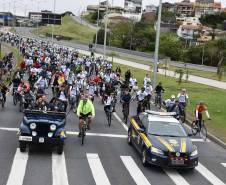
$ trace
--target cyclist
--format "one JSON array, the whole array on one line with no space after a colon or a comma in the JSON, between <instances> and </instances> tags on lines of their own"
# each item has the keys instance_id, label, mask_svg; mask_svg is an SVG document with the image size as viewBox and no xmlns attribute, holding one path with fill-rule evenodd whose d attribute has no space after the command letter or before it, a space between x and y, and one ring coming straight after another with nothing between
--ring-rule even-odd
<instances>
[{"instance_id":1,"label":"cyclist","mask_svg":"<svg viewBox=\"0 0 226 185\"><path fill-rule=\"evenodd\" d=\"M4 104L6 101L6 95L9 90L7 86L4 84L0 84L0 90L3 98Z\"/></svg>"},{"instance_id":2,"label":"cyclist","mask_svg":"<svg viewBox=\"0 0 226 185\"><path fill-rule=\"evenodd\" d=\"M82 99L80 100L77 110L77 115L79 118L79 132L78 137L81 137L81 130L84 119L87 117L89 118L88 121L88 129L90 129L90 125L95 116L95 109L93 104L91 100L90 100L88 95L86 95L88 94L84 95ZM89 117L90 116L92 117Z\"/></svg>"},{"instance_id":3,"label":"cyclist","mask_svg":"<svg viewBox=\"0 0 226 185\"><path fill-rule=\"evenodd\" d=\"M171 95L171 97L163 102L163 103L166 107L167 112L170 112L171 109L175 103L175 95Z\"/></svg>"},{"instance_id":4,"label":"cyclist","mask_svg":"<svg viewBox=\"0 0 226 185\"><path fill-rule=\"evenodd\" d=\"M199 128L201 128L202 118L202 113L205 112L207 117L209 120L211 119L209 114L208 112L207 105L202 101L201 101L197 104L195 112L196 120L196 124L199 124Z\"/></svg>"},{"instance_id":5,"label":"cyclist","mask_svg":"<svg viewBox=\"0 0 226 185\"><path fill-rule=\"evenodd\" d=\"M175 100L175 102L173 106L171 107L170 108L168 112L175 112L176 113L175 118L179 120L179 119L182 114L182 110L181 105L180 105L178 100Z\"/></svg>"},{"instance_id":6,"label":"cyclist","mask_svg":"<svg viewBox=\"0 0 226 185\"><path fill-rule=\"evenodd\" d=\"M160 110L161 109L162 99L162 92L163 94L165 90L164 89L161 82L159 82L159 84L155 87L156 97L155 101L156 107L158 102L160 106Z\"/></svg>"},{"instance_id":7,"label":"cyclist","mask_svg":"<svg viewBox=\"0 0 226 185\"><path fill-rule=\"evenodd\" d=\"M179 93L177 97L179 101L179 104L185 108L187 104L189 98L187 93L186 90L187 89L182 89L180 93Z\"/></svg>"},{"instance_id":8,"label":"cyclist","mask_svg":"<svg viewBox=\"0 0 226 185\"><path fill-rule=\"evenodd\" d=\"M114 93L110 93L109 95L108 93L106 100L104 102L104 110L106 114L107 115L109 111L113 108L114 100Z\"/></svg>"},{"instance_id":9,"label":"cyclist","mask_svg":"<svg viewBox=\"0 0 226 185\"><path fill-rule=\"evenodd\" d=\"M122 107L122 111L125 115L124 111L125 113L125 108L128 107L128 116L129 114L129 105L131 100L131 96L128 89L127 88L121 98Z\"/></svg>"},{"instance_id":10,"label":"cyclist","mask_svg":"<svg viewBox=\"0 0 226 185\"><path fill-rule=\"evenodd\" d=\"M148 94L146 92L144 87L142 87L141 90L140 89L137 93L138 106L137 107L137 115L143 111L142 109L144 101Z\"/></svg>"}]
</instances>

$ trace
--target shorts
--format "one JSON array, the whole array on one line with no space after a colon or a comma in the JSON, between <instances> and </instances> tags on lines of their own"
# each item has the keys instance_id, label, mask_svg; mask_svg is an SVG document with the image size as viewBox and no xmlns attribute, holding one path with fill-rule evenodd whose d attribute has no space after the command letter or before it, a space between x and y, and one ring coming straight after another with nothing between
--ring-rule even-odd
<instances>
[{"instance_id":1,"label":"shorts","mask_svg":"<svg viewBox=\"0 0 226 185\"><path fill-rule=\"evenodd\" d=\"M87 118L87 117L92 115L92 113L90 112L86 114L82 114L81 112L79 119L83 119Z\"/></svg>"}]
</instances>

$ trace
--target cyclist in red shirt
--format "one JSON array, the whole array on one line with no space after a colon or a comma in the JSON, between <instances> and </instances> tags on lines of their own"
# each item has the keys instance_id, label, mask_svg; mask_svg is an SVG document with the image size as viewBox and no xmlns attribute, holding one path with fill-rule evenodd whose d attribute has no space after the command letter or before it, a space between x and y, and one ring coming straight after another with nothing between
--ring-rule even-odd
<instances>
[{"instance_id":1,"label":"cyclist in red shirt","mask_svg":"<svg viewBox=\"0 0 226 185\"><path fill-rule=\"evenodd\" d=\"M195 112L196 120L196 124L198 123L201 129L202 117L202 113L205 112L207 117L209 120L211 119L207 109L207 105L202 101L200 101L199 104L197 104Z\"/></svg>"}]
</instances>

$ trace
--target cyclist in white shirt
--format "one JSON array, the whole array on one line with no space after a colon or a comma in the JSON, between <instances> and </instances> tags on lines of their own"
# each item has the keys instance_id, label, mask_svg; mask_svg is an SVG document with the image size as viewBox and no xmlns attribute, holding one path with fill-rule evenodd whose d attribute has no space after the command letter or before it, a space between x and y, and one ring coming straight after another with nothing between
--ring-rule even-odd
<instances>
[{"instance_id":1,"label":"cyclist in white shirt","mask_svg":"<svg viewBox=\"0 0 226 185\"><path fill-rule=\"evenodd\" d=\"M180 93L179 93L177 97L180 105L184 107L186 107L187 103L188 103L188 99L189 99L188 95L186 91L186 89L182 89Z\"/></svg>"},{"instance_id":2,"label":"cyclist in white shirt","mask_svg":"<svg viewBox=\"0 0 226 185\"><path fill-rule=\"evenodd\" d=\"M131 89L135 84L137 81L135 77L133 76L131 76L129 80L129 85Z\"/></svg>"},{"instance_id":3,"label":"cyclist in white shirt","mask_svg":"<svg viewBox=\"0 0 226 185\"><path fill-rule=\"evenodd\" d=\"M143 111L142 109L143 103L148 94L145 92L145 88L143 87L142 86L141 91L140 89L137 93L138 106L137 107L137 114L138 114Z\"/></svg>"},{"instance_id":4,"label":"cyclist in white shirt","mask_svg":"<svg viewBox=\"0 0 226 185\"><path fill-rule=\"evenodd\" d=\"M148 74L146 74L145 78L144 76L143 84L146 89L146 87L147 83L151 83L150 75Z\"/></svg>"}]
</instances>

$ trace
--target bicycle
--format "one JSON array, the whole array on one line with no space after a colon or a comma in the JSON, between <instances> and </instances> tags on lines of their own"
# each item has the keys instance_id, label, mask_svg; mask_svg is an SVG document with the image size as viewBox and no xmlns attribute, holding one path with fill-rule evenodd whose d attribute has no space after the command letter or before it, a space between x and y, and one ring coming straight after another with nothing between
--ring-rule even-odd
<instances>
[{"instance_id":1,"label":"bicycle","mask_svg":"<svg viewBox=\"0 0 226 185\"><path fill-rule=\"evenodd\" d=\"M86 131L88 128L87 118L90 118L90 116L87 117L87 116L83 118L83 120L81 130L81 145L84 145L84 141L86 133Z\"/></svg>"},{"instance_id":2,"label":"bicycle","mask_svg":"<svg viewBox=\"0 0 226 185\"><path fill-rule=\"evenodd\" d=\"M106 117L107 115L107 119L108 125L110 128L112 119L113 106L111 105L107 112Z\"/></svg>"},{"instance_id":3,"label":"bicycle","mask_svg":"<svg viewBox=\"0 0 226 185\"><path fill-rule=\"evenodd\" d=\"M129 105L131 104L127 103L123 103L123 108L122 113L123 111L123 116L125 124L127 124L128 120L129 112Z\"/></svg>"},{"instance_id":4,"label":"bicycle","mask_svg":"<svg viewBox=\"0 0 226 185\"><path fill-rule=\"evenodd\" d=\"M195 136L199 133L199 134L206 142L207 136L207 129L205 125L205 121L203 119L200 125L198 120L196 120L192 122L191 129L192 134ZM200 127L201 125L201 129Z\"/></svg>"},{"instance_id":5,"label":"bicycle","mask_svg":"<svg viewBox=\"0 0 226 185\"><path fill-rule=\"evenodd\" d=\"M18 100L19 102L19 94L17 90L15 89L13 92L13 103L16 107Z\"/></svg>"},{"instance_id":6,"label":"bicycle","mask_svg":"<svg viewBox=\"0 0 226 185\"><path fill-rule=\"evenodd\" d=\"M156 94L155 99L155 104L156 108L158 104L159 105L159 109L161 109L162 105L162 95L163 94L160 93Z\"/></svg>"}]
</instances>

